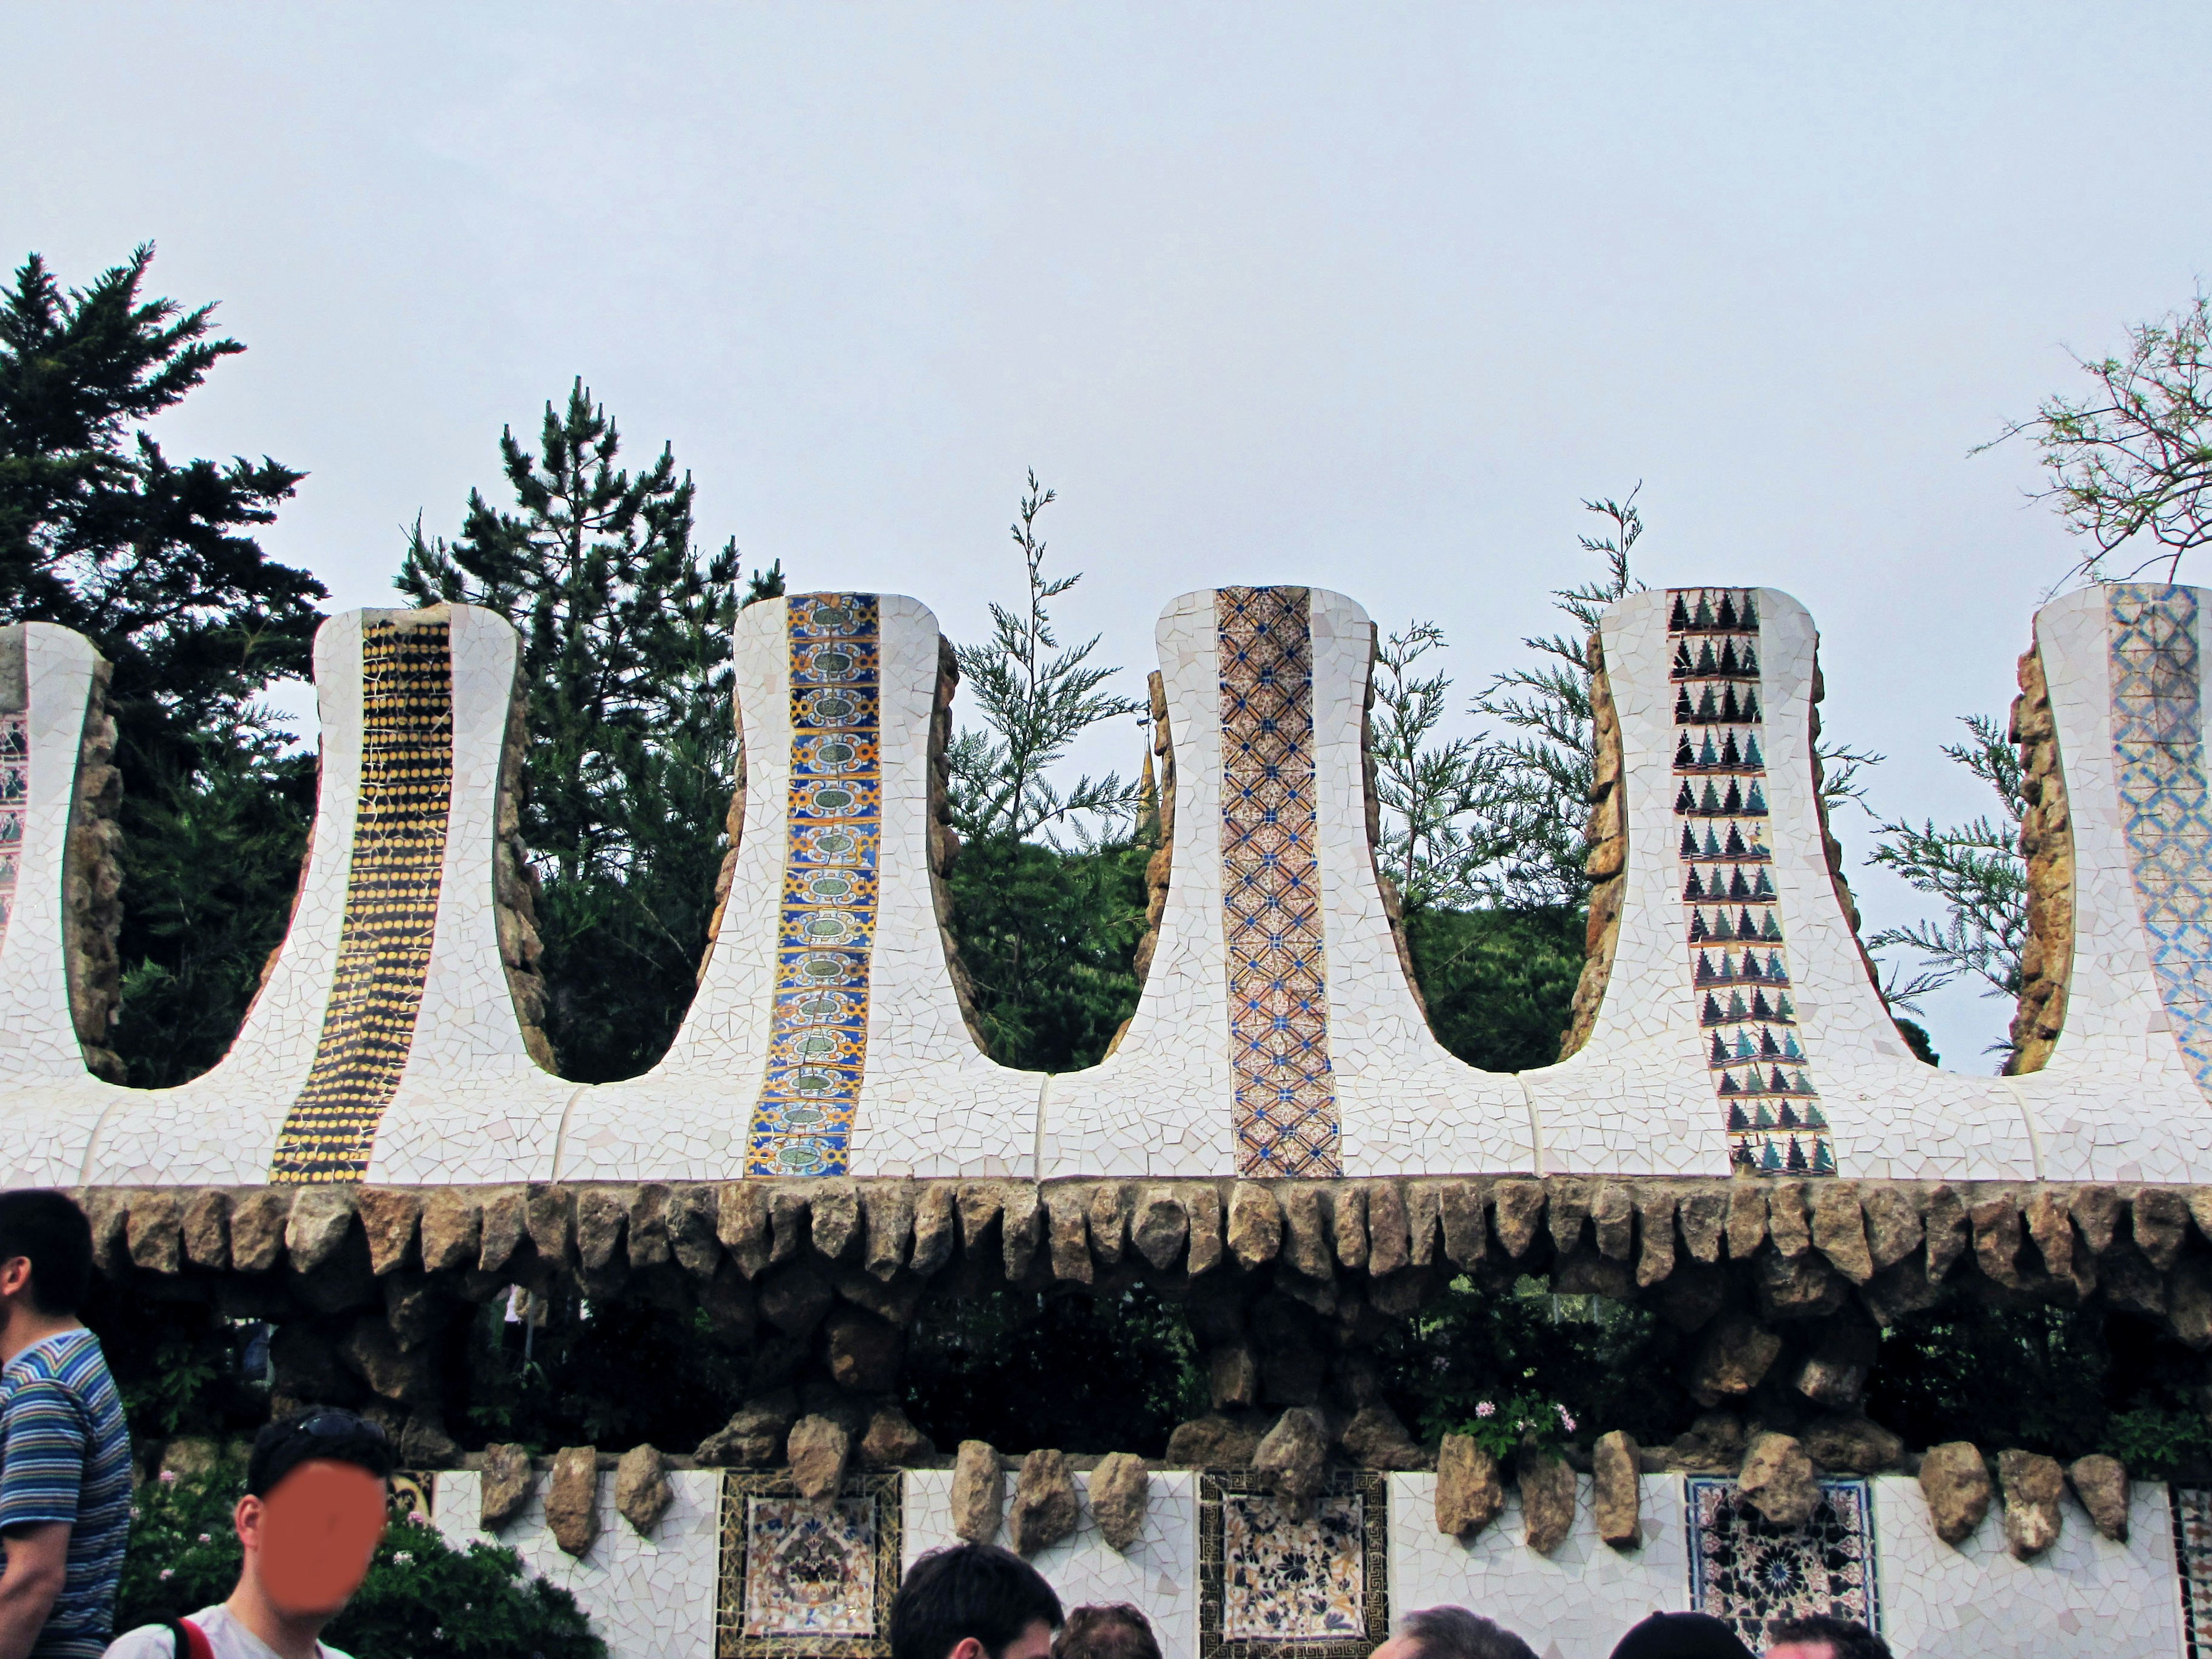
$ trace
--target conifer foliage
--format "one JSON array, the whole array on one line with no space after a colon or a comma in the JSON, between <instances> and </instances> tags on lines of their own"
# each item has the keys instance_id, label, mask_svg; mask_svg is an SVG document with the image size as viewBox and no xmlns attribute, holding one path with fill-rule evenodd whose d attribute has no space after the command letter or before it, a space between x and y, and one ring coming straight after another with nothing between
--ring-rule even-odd
<instances>
[{"instance_id":1,"label":"conifer foliage","mask_svg":"<svg viewBox=\"0 0 2212 1659\"><path fill-rule=\"evenodd\" d=\"M314 758L288 744L282 720L256 700L272 679L307 675L324 588L308 574L269 558L254 537L305 475L271 459L173 461L143 424L177 404L242 344L212 334L212 304L191 308L143 293L154 249L145 245L82 289L65 289L36 252L24 260L0 302L0 619L56 623L85 634L115 666L110 693L125 787L124 1015L112 1039L134 1085L175 1084L208 1068L228 1045L285 923L313 807Z\"/></svg>"},{"instance_id":2,"label":"conifer foliage","mask_svg":"<svg viewBox=\"0 0 2212 1659\"><path fill-rule=\"evenodd\" d=\"M543 884L538 915L550 1003L548 1029L566 1077L606 1081L642 1072L666 1048L688 1004L704 949L738 765L731 632L739 605L736 543L703 558L694 544L693 484L665 445L651 466L635 475L619 465L618 427L579 379L561 406L547 403L535 452L504 429L499 445L511 510L472 490L458 538L410 533L397 586L416 603L467 602L502 614L520 630L531 708L523 835ZM779 566L750 576L744 602L782 592Z\"/></svg>"}]
</instances>

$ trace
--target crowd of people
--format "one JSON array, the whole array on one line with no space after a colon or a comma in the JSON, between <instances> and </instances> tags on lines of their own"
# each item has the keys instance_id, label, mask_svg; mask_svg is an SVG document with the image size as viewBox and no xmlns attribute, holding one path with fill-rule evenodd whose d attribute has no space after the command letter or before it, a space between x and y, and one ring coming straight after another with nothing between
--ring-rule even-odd
<instances>
[{"instance_id":1,"label":"crowd of people","mask_svg":"<svg viewBox=\"0 0 2212 1659\"><path fill-rule=\"evenodd\" d=\"M266 1425L256 1437L233 1522L243 1551L240 1578L227 1601L168 1625L147 1626L109 1639L131 1517L131 1450L124 1409L97 1339L76 1316L92 1282L92 1237L87 1218L64 1194L19 1190L0 1194L0 1656L1 1659L348 1659L319 1640L364 1580L385 1524L395 1449L380 1426L348 1411L327 1407ZM1017 1554L993 1546L963 1545L925 1553L907 1573L892 1603L890 1635L892 1659L1163 1659L1146 1615L1130 1604L1079 1607L1067 1614L1045 1577ZM1522 1638L1463 1607L1443 1606L1408 1613L1372 1659L1537 1659ZM1612 1659L1753 1659L1751 1651L1723 1620L1697 1613L1657 1613L1632 1627L1614 1648ZM1765 1632L1765 1659L1889 1659L1887 1647L1865 1627L1831 1617L1778 1620Z\"/></svg>"}]
</instances>

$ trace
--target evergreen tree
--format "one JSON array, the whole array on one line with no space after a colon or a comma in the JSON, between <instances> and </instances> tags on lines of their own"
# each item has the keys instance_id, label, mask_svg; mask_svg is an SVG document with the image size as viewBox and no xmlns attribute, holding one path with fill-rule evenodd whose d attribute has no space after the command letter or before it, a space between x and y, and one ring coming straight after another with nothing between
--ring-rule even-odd
<instances>
[{"instance_id":1,"label":"evergreen tree","mask_svg":"<svg viewBox=\"0 0 2212 1659\"><path fill-rule=\"evenodd\" d=\"M513 512L472 489L456 540L411 532L397 585L416 603L466 602L500 612L519 629L531 705L523 834L543 885L538 915L549 999L548 1030L567 1077L595 1083L636 1074L664 1053L688 1006L707 937L738 763L731 655L739 557L733 540L707 559L693 545L693 485L666 445L651 467L635 476L618 465L619 429L579 379L562 408L546 404L536 453L504 429L499 447ZM783 592L780 565L751 576L744 602Z\"/></svg>"},{"instance_id":2,"label":"evergreen tree","mask_svg":"<svg viewBox=\"0 0 2212 1659\"><path fill-rule=\"evenodd\" d=\"M1139 703L1099 690L1119 670L1091 663L1097 637L1063 650L1048 609L1081 575L1048 576L1037 519L1057 497L1030 472L1010 534L1024 562L1028 603L1020 613L994 604L992 641L957 649L964 692L983 722L958 734L950 751L951 818L965 844L949 876L956 935L989 1053L1005 1066L1059 1072L1094 1065L1134 1007L1139 990L1133 961L1146 924L1145 866L1157 839L1157 823L1139 823L1139 786L1110 773L1102 779L1079 777L1063 791L1048 775L1079 736L1100 722L1137 713Z\"/></svg>"},{"instance_id":3,"label":"evergreen tree","mask_svg":"<svg viewBox=\"0 0 2212 1659\"><path fill-rule=\"evenodd\" d=\"M173 462L141 424L185 398L240 342L211 336L212 304L191 309L141 293L154 250L145 245L82 289L64 289L35 252L25 260L0 303L0 618L58 623L86 635L115 666L110 692L125 786L124 1015L112 1039L134 1085L179 1083L212 1065L234 1036L289 912L313 800L314 758L289 745L279 719L255 700L271 679L307 675L323 587L307 574L270 559L252 536L305 476L270 459Z\"/></svg>"}]
</instances>

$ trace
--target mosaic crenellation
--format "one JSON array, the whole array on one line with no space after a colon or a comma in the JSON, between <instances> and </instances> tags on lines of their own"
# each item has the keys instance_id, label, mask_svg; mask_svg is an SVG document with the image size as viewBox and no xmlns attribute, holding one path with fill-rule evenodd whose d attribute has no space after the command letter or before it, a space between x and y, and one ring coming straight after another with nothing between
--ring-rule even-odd
<instances>
[{"instance_id":1,"label":"mosaic crenellation","mask_svg":"<svg viewBox=\"0 0 2212 1659\"><path fill-rule=\"evenodd\" d=\"M343 614L318 638L323 781L295 919L230 1054L209 1074L173 1091L123 1091L93 1074L112 1002L98 944L112 915L76 921L64 894L113 888L69 871L113 851L94 799L107 789L94 653L59 629L21 629L21 706L0 708L0 945L25 987L0 1024L0 1066L24 1108L0 1126L9 1178L96 1185L711 1180L797 1176L1032 1181L1510 1176L2190 1183L2212 1171L2212 830L2202 747L2203 666L2196 590L2136 583L2068 595L2040 611L2021 718L2037 793L2028 957L2038 1011L2019 1075L1979 1079L1913 1060L1872 984L1817 791L1817 635L1802 605L1769 588L1703 586L1628 595L1598 625L1591 945L1563 1060L1513 1076L1475 1072L1437 1043L1408 972L1376 849L1367 726L1376 630L1357 604L1319 588L1252 585L1182 595L1161 617L1155 723L1158 827L1139 1006L1100 1065L1054 1077L1006 1070L979 1051L945 925L942 773L955 672L933 616L901 596L823 592L749 606L736 629L736 686L749 772L714 946L674 1047L641 1079L578 1086L546 1072L529 895L513 835L517 643L506 623L468 606Z\"/></svg>"}]
</instances>

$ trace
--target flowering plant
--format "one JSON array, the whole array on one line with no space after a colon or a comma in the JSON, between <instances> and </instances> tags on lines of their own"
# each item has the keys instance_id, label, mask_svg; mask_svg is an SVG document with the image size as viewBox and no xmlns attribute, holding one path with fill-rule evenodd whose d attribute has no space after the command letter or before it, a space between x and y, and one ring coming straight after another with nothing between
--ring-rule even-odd
<instances>
[{"instance_id":1,"label":"flowering plant","mask_svg":"<svg viewBox=\"0 0 2212 1659\"><path fill-rule=\"evenodd\" d=\"M1518 1451L1552 1452L1578 1431L1577 1420L1565 1404L1548 1399L1533 1389L1524 1389L1503 1400L1482 1399L1474 1402L1471 1417L1445 1425L1446 1431L1471 1437L1492 1457L1503 1461ZM1534 1378L1534 1369L1523 1371L1523 1382Z\"/></svg>"}]
</instances>

